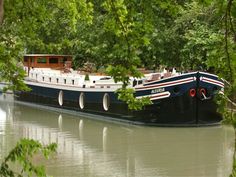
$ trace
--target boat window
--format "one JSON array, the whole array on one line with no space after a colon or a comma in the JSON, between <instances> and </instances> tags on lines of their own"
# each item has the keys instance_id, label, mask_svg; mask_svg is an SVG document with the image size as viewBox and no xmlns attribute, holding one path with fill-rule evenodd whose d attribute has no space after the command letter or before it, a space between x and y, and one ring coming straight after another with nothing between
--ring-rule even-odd
<instances>
[{"instance_id":1,"label":"boat window","mask_svg":"<svg viewBox=\"0 0 236 177\"><path fill-rule=\"evenodd\" d=\"M63 63L63 58L60 58L59 61L59 63Z\"/></svg>"},{"instance_id":2,"label":"boat window","mask_svg":"<svg viewBox=\"0 0 236 177\"><path fill-rule=\"evenodd\" d=\"M37 63L42 63L43 64L47 63L47 59L45 58L37 58Z\"/></svg>"},{"instance_id":3,"label":"boat window","mask_svg":"<svg viewBox=\"0 0 236 177\"><path fill-rule=\"evenodd\" d=\"M72 85L74 85L75 81L73 79L72 81Z\"/></svg>"},{"instance_id":4,"label":"boat window","mask_svg":"<svg viewBox=\"0 0 236 177\"><path fill-rule=\"evenodd\" d=\"M58 58L49 58L49 63L58 63Z\"/></svg>"},{"instance_id":5,"label":"boat window","mask_svg":"<svg viewBox=\"0 0 236 177\"><path fill-rule=\"evenodd\" d=\"M63 62L66 62L67 60L67 58L65 56L63 59Z\"/></svg>"},{"instance_id":6,"label":"boat window","mask_svg":"<svg viewBox=\"0 0 236 177\"><path fill-rule=\"evenodd\" d=\"M144 81L140 80L138 81L138 85L142 84L143 82Z\"/></svg>"},{"instance_id":7,"label":"boat window","mask_svg":"<svg viewBox=\"0 0 236 177\"><path fill-rule=\"evenodd\" d=\"M56 80L57 84L59 81L58 77Z\"/></svg>"},{"instance_id":8,"label":"boat window","mask_svg":"<svg viewBox=\"0 0 236 177\"><path fill-rule=\"evenodd\" d=\"M49 82L51 82L51 76L49 79Z\"/></svg>"},{"instance_id":9,"label":"boat window","mask_svg":"<svg viewBox=\"0 0 236 177\"><path fill-rule=\"evenodd\" d=\"M67 60L67 58L65 57L63 58L59 58L59 63L65 63Z\"/></svg>"},{"instance_id":10,"label":"boat window","mask_svg":"<svg viewBox=\"0 0 236 177\"><path fill-rule=\"evenodd\" d=\"M44 77L42 77L43 82L44 81Z\"/></svg>"},{"instance_id":11,"label":"boat window","mask_svg":"<svg viewBox=\"0 0 236 177\"><path fill-rule=\"evenodd\" d=\"M133 86L134 88L137 84L137 80L135 78L133 82Z\"/></svg>"},{"instance_id":12,"label":"boat window","mask_svg":"<svg viewBox=\"0 0 236 177\"><path fill-rule=\"evenodd\" d=\"M34 58L30 58L31 63L34 63Z\"/></svg>"},{"instance_id":13,"label":"boat window","mask_svg":"<svg viewBox=\"0 0 236 177\"><path fill-rule=\"evenodd\" d=\"M66 79L64 79L64 84L66 84Z\"/></svg>"}]
</instances>

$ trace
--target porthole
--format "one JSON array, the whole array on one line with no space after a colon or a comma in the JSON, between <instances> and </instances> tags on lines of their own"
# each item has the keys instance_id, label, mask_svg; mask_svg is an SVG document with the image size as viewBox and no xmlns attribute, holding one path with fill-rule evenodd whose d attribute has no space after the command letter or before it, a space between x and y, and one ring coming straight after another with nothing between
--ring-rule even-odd
<instances>
[{"instance_id":1,"label":"porthole","mask_svg":"<svg viewBox=\"0 0 236 177\"><path fill-rule=\"evenodd\" d=\"M61 107L63 104L63 91L61 90L58 95L58 102Z\"/></svg>"},{"instance_id":2,"label":"porthole","mask_svg":"<svg viewBox=\"0 0 236 177\"><path fill-rule=\"evenodd\" d=\"M79 103L80 109L84 109L85 101L85 94L82 92L81 91L79 98Z\"/></svg>"},{"instance_id":3,"label":"porthole","mask_svg":"<svg viewBox=\"0 0 236 177\"><path fill-rule=\"evenodd\" d=\"M103 107L105 111L108 111L110 106L110 98L108 93L105 93L103 97Z\"/></svg>"}]
</instances>

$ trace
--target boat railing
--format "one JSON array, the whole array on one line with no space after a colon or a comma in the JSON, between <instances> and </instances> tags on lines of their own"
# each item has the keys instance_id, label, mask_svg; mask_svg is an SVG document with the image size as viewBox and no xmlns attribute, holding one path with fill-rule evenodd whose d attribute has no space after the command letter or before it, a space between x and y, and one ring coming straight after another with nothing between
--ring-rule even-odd
<instances>
[{"instance_id":1,"label":"boat railing","mask_svg":"<svg viewBox=\"0 0 236 177\"><path fill-rule=\"evenodd\" d=\"M85 75L77 74L77 72L65 73L61 73L60 71L48 69L42 69L36 68L38 69L34 69L30 70L29 76L27 78L28 81L49 84L61 85L66 86L73 86L81 88L99 88L97 89L104 88L120 88L122 85L122 83L115 83L113 79L111 79L103 80L104 76L101 76L91 75L89 80L85 80Z\"/></svg>"}]
</instances>

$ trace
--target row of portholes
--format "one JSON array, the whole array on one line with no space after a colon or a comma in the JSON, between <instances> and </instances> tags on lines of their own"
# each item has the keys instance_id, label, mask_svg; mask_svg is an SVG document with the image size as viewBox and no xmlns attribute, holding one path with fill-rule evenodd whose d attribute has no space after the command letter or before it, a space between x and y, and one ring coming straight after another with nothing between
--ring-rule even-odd
<instances>
[{"instance_id":1,"label":"row of portholes","mask_svg":"<svg viewBox=\"0 0 236 177\"><path fill-rule=\"evenodd\" d=\"M110 106L110 97L108 93L105 93L103 96L103 109L106 111L108 111ZM79 98L79 105L80 109L84 109L85 105L85 94L82 92L81 91ZM58 95L58 102L61 107L63 104L63 91L61 90Z\"/></svg>"}]
</instances>

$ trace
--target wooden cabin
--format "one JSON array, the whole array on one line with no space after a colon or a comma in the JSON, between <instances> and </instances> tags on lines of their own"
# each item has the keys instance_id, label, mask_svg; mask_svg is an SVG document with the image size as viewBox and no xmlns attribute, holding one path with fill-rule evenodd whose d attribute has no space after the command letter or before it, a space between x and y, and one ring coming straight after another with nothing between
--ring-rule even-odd
<instances>
[{"instance_id":1,"label":"wooden cabin","mask_svg":"<svg viewBox=\"0 0 236 177\"><path fill-rule=\"evenodd\" d=\"M24 55L24 66L28 68L28 74L31 68L47 68L63 70L71 68L72 60L72 55L64 55L46 54L26 54L28 55Z\"/></svg>"}]
</instances>

